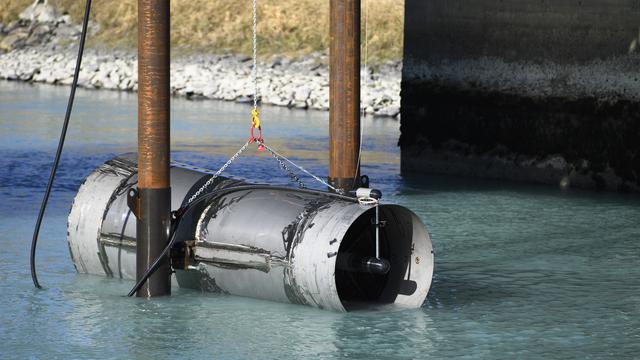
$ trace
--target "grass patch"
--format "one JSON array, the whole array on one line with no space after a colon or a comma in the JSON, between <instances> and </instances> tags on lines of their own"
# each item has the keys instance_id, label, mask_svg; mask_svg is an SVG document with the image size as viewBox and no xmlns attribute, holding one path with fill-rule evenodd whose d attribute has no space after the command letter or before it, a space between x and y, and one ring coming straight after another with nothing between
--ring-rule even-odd
<instances>
[{"instance_id":1,"label":"grass patch","mask_svg":"<svg viewBox=\"0 0 640 360\"><path fill-rule=\"evenodd\" d=\"M191 0L171 0L171 38L174 52L187 52L251 54L251 0L214 0L199 2ZM328 53L329 37L329 0L258 0L259 56L268 58L277 54L295 58L317 51ZM401 0L369 0L369 58L373 64L402 58L404 4ZM99 25L100 30L95 36L88 39L88 45L94 47L135 48L137 39L137 0L96 0L93 5L91 19ZM72 0L49 0L59 10L70 14L74 22L80 23L84 8L84 1ZM0 14L0 21L6 24L14 19L33 0L2 0L6 5ZM363 27L365 1L362 1Z\"/></svg>"}]
</instances>

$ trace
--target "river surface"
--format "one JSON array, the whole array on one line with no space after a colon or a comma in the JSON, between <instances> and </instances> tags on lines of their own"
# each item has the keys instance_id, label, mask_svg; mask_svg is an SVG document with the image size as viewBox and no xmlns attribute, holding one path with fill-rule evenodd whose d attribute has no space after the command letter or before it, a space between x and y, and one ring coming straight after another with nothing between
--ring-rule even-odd
<instances>
[{"instance_id":1,"label":"river surface","mask_svg":"<svg viewBox=\"0 0 640 360\"><path fill-rule=\"evenodd\" d=\"M136 150L136 94L103 91L79 90L59 174L41 234L37 260L43 291L33 289L28 268L28 254L33 226L54 153L69 88L0 81L0 359L51 358L234 359L363 358L433 359L456 358L508 359L519 358L640 358L640 198L631 195L569 191L548 187L433 176L400 176L397 120L366 118L363 169L375 186L383 190L385 201L409 206L427 225L434 243L436 264L433 285L422 309L406 311L365 311L341 314L304 307L180 289L170 297L148 300L123 297L133 282L76 274L66 244L66 220L73 196L85 176L113 155ZM250 120L250 106L225 102L172 99L172 159L216 169L247 139ZM327 173L328 113L265 107L261 113L266 139L281 152L324 178ZM290 183L269 156L249 150L226 174L256 182Z\"/></svg>"}]
</instances>

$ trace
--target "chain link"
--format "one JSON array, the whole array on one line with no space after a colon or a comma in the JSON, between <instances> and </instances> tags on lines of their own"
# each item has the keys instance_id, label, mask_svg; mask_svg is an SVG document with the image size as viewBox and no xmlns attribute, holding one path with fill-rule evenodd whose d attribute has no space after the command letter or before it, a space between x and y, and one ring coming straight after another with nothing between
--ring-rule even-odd
<instances>
[{"instance_id":1,"label":"chain link","mask_svg":"<svg viewBox=\"0 0 640 360\"><path fill-rule=\"evenodd\" d=\"M306 187L302 180L287 166L286 162L290 163L293 166L322 184L336 192L336 193L344 195L344 191L336 188L310 172L279 153L262 141L261 145L264 146L277 161L281 169L287 173L291 180L296 182L301 189ZM252 142L248 140L221 168L217 171L191 196L187 202L188 206L205 191L213 182L217 178L233 163Z\"/></svg>"},{"instance_id":2,"label":"chain link","mask_svg":"<svg viewBox=\"0 0 640 360\"><path fill-rule=\"evenodd\" d=\"M213 183L213 181L223 173L229 165L231 165L241 154L249 145L251 142L247 141L225 164L208 179L206 183L201 186L188 200L187 205L190 205L197 197L201 195L204 190Z\"/></svg>"},{"instance_id":3,"label":"chain link","mask_svg":"<svg viewBox=\"0 0 640 360\"><path fill-rule=\"evenodd\" d=\"M281 157L277 154L270 148L263 144L265 147L272 155L277 161L278 162L281 169L286 172L290 179L298 183L298 187L302 189L306 187L302 181L286 164Z\"/></svg>"},{"instance_id":4,"label":"chain link","mask_svg":"<svg viewBox=\"0 0 640 360\"><path fill-rule=\"evenodd\" d=\"M336 193L344 195L344 191L333 186L328 183L310 172L279 153L273 149L263 142L262 144L266 149L279 158L289 163L301 171L314 179L324 185L336 192Z\"/></svg>"},{"instance_id":5,"label":"chain link","mask_svg":"<svg viewBox=\"0 0 640 360\"><path fill-rule=\"evenodd\" d=\"M342 190L336 188L328 183L277 152L263 142L258 143L265 147L278 162L280 168L287 173L291 180L296 182L300 188L306 188L301 179L288 167L285 161L289 163L322 184L340 194L345 194ZM253 10L253 32L252 37L253 83L254 87L253 102L253 108L257 111L259 93L258 88L258 72L257 49L257 0L252 0ZM205 182L187 201L188 206L197 198L225 171L227 167L233 163L253 141L247 141L228 161Z\"/></svg>"}]
</instances>

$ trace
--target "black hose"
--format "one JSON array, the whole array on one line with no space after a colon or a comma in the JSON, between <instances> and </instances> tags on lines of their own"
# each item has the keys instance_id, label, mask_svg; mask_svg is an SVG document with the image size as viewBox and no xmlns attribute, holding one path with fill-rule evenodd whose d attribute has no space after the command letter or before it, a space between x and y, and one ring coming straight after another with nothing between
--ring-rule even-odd
<instances>
[{"instance_id":1,"label":"black hose","mask_svg":"<svg viewBox=\"0 0 640 360\"><path fill-rule=\"evenodd\" d=\"M86 0L86 3L78 52L74 74L62 129L55 157L50 174L44 197L42 201L36 222L32 239L30 257L31 277L36 288L42 288L37 277L35 261L37 243L39 232L58 167L67 131L76 91L85 42L91 5L91 0Z\"/></svg>"}]
</instances>

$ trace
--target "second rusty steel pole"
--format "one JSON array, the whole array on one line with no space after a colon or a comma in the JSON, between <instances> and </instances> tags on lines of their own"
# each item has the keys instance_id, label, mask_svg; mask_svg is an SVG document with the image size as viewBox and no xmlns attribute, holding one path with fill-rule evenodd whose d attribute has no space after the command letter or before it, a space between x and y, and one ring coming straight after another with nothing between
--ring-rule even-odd
<instances>
[{"instance_id":1,"label":"second rusty steel pole","mask_svg":"<svg viewBox=\"0 0 640 360\"><path fill-rule=\"evenodd\" d=\"M330 7L330 141L329 182L338 189L349 190L358 185L359 181L358 159L360 146L360 5L360 0L330 0Z\"/></svg>"},{"instance_id":2,"label":"second rusty steel pole","mask_svg":"<svg viewBox=\"0 0 640 360\"><path fill-rule=\"evenodd\" d=\"M138 159L138 202L136 270L138 281L150 265L161 253L167 243L170 224L170 107L169 103L170 89L170 49L169 38L170 0L138 0ZM171 294L170 268L168 259L161 265L135 295L142 297L149 297L167 295Z\"/></svg>"}]
</instances>

